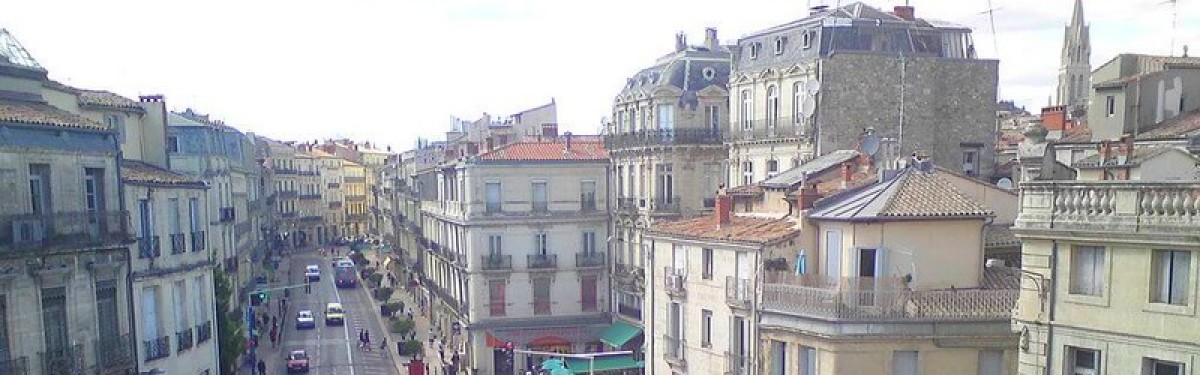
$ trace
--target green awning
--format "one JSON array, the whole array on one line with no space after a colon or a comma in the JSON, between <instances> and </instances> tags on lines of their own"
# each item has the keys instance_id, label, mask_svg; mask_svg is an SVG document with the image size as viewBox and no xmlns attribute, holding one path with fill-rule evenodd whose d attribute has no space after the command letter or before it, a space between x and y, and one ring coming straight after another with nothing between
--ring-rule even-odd
<instances>
[{"instance_id":1,"label":"green awning","mask_svg":"<svg viewBox=\"0 0 1200 375\"><path fill-rule=\"evenodd\" d=\"M594 364L591 359L577 358L567 358L566 361L567 368L575 374L585 374L592 370L597 372L623 370L641 368L645 365L644 361L636 361L631 354L608 356L594 358Z\"/></svg>"},{"instance_id":2,"label":"green awning","mask_svg":"<svg viewBox=\"0 0 1200 375\"><path fill-rule=\"evenodd\" d=\"M631 325L622 321L616 321L602 332L600 336L601 341L609 345L616 347L620 347L641 333L641 329Z\"/></svg>"}]
</instances>

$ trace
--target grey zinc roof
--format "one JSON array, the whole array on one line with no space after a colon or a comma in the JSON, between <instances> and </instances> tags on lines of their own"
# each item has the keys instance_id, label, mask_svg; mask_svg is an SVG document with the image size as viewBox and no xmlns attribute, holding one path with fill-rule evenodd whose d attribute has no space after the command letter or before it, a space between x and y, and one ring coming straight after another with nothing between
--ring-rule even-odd
<instances>
[{"instance_id":1,"label":"grey zinc roof","mask_svg":"<svg viewBox=\"0 0 1200 375\"><path fill-rule=\"evenodd\" d=\"M806 179L808 175L825 171L830 168L841 164L858 156L858 152L854 150L837 150L821 156L803 164L780 173L774 177L764 180L760 185L771 188L790 188L800 183Z\"/></svg>"},{"instance_id":2,"label":"grey zinc roof","mask_svg":"<svg viewBox=\"0 0 1200 375\"><path fill-rule=\"evenodd\" d=\"M683 91L681 101L695 104L697 92L712 85L726 89L731 68L731 53L724 47L717 51L712 51L699 47L693 46L682 52L676 52L661 59L658 64L642 70L627 80L627 84L622 89L620 95L625 96L641 91L648 93L660 87L674 87ZM711 79L705 77L704 72L707 68L711 68L714 74Z\"/></svg>"}]
</instances>

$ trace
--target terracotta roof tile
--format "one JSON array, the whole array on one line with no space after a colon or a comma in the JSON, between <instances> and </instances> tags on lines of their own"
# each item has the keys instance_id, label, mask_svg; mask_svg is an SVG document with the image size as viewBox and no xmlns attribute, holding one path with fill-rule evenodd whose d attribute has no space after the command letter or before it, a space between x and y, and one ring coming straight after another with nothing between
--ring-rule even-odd
<instances>
[{"instance_id":1,"label":"terracotta roof tile","mask_svg":"<svg viewBox=\"0 0 1200 375\"><path fill-rule=\"evenodd\" d=\"M798 234L800 230L792 220L785 218L774 219L736 216L730 217L730 222L724 225L718 225L715 215L706 215L699 217L681 220L656 223L648 230L653 233L689 238L743 242L768 243Z\"/></svg>"},{"instance_id":2,"label":"terracotta roof tile","mask_svg":"<svg viewBox=\"0 0 1200 375\"><path fill-rule=\"evenodd\" d=\"M903 217L912 216L985 216L993 214L990 210L956 189L950 182L943 179L936 173L914 173L910 172L902 185L885 207L880 212L881 216Z\"/></svg>"},{"instance_id":3,"label":"terracotta roof tile","mask_svg":"<svg viewBox=\"0 0 1200 375\"><path fill-rule=\"evenodd\" d=\"M500 161L597 161L607 160L608 156L600 137L576 136L571 140L571 148L567 150L565 139L561 138L540 141L536 140L526 140L506 145L478 156L479 160Z\"/></svg>"},{"instance_id":4,"label":"terracotta roof tile","mask_svg":"<svg viewBox=\"0 0 1200 375\"><path fill-rule=\"evenodd\" d=\"M122 166L121 175L123 181L133 183L164 185L173 185L183 187L202 188L206 188L206 183L203 181L190 176L148 164L135 160L122 160Z\"/></svg>"},{"instance_id":5,"label":"terracotta roof tile","mask_svg":"<svg viewBox=\"0 0 1200 375\"><path fill-rule=\"evenodd\" d=\"M1092 133L1090 127L1088 127L1086 123L1080 123L1070 129L1064 131L1062 137L1055 142L1064 143L1089 142L1092 140Z\"/></svg>"},{"instance_id":6,"label":"terracotta roof tile","mask_svg":"<svg viewBox=\"0 0 1200 375\"><path fill-rule=\"evenodd\" d=\"M751 184L749 185L744 185L728 189L727 192L728 194L736 196L757 196L763 194L764 192L763 188L757 184Z\"/></svg>"},{"instance_id":7,"label":"terracotta roof tile","mask_svg":"<svg viewBox=\"0 0 1200 375\"><path fill-rule=\"evenodd\" d=\"M109 130L109 126L57 108L44 104L10 101L0 101L0 122L10 122L28 124L104 131Z\"/></svg>"},{"instance_id":8,"label":"terracotta roof tile","mask_svg":"<svg viewBox=\"0 0 1200 375\"><path fill-rule=\"evenodd\" d=\"M139 111L143 110L137 101L130 99L108 91L98 90L91 90L79 89L77 93L79 104L84 105L100 106L121 109L126 109Z\"/></svg>"},{"instance_id":9,"label":"terracotta roof tile","mask_svg":"<svg viewBox=\"0 0 1200 375\"><path fill-rule=\"evenodd\" d=\"M1194 135L1200 134L1200 110L1194 110L1159 123L1151 130L1138 135L1138 139L1162 139L1186 137Z\"/></svg>"},{"instance_id":10,"label":"terracotta roof tile","mask_svg":"<svg viewBox=\"0 0 1200 375\"><path fill-rule=\"evenodd\" d=\"M1011 230L1011 226L1005 225L998 225L994 224L985 226L984 243L986 247L994 247L1020 245L1022 243L1013 234Z\"/></svg>"}]
</instances>

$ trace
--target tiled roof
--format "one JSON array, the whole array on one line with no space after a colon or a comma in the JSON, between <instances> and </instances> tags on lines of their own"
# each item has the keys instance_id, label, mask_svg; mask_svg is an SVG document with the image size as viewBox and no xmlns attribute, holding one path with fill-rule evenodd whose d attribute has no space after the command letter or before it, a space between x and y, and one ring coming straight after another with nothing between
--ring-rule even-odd
<instances>
[{"instance_id":1,"label":"tiled roof","mask_svg":"<svg viewBox=\"0 0 1200 375\"><path fill-rule=\"evenodd\" d=\"M720 226L715 215L705 215L705 216L682 220L661 222L654 225L648 230L653 233L687 238L762 243L768 243L798 234L800 231L794 222L787 218L772 219L737 216L732 216L729 223Z\"/></svg>"},{"instance_id":2,"label":"tiled roof","mask_svg":"<svg viewBox=\"0 0 1200 375\"><path fill-rule=\"evenodd\" d=\"M860 155L859 151L851 150L835 150L800 165L784 171L773 177L764 180L761 184L767 187L792 187L804 180L808 175L816 173L819 174L836 167L847 161L852 160Z\"/></svg>"},{"instance_id":3,"label":"tiled roof","mask_svg":"<svg viewBox=\"0 0 1200 375\"><path fill-rule=\"evenodd\" d=\"M143 110L137 101L130 99L108 91L98 90L89 90L79 89L77 92L79 104L84 105L90 105L108 107L122 109L130 109L139 111Z\"/></svg>"},{"instance_id":4,"label":"tiled roof","mask_svg":"<svg viewBox=\"0 0 1200 375\"><path fill-rule=\"evenodd\" d=\"M598 137L574 136L569 150L566 146L566 140L562 138L538 141L529 139L506 145L491 151L486 152L478 156L479 160L498 161L598 161L607 160L608 156L602 142Z\"/></svg>"},{"instance_id":5,"label":"tiled roof","mask_svg":"<svg viewBox=\"0 0 1200 375\"><path fill-rule=\"evenodd\" d=\"M983 278L980 287L986 289L1016 289L1020 288L1020 270L1010 265L1002 267L986 267L983 271Z\"/></svg>"},{"instance_id":6,"label":"tiled roof","mask_svg":"<svg viewBox=\"0 0 1200 375\"><path fill-rule=\"evenodd\" d=\"M0 101L0 122L8 122L82 129L93 130L109 130L109 126L45 104L11 101Z\"/></svg>"},{"instance_id":7,"label":"tiled roof","mask_svg":"<svg viewBox=\"0 0 1200 375\"><path fill-rule=\"evenodd\" d=\"M1154 146L1152 147L1134 147L1133 157L1119 164L1114 153L1107 162L1102 162L1101 155L1097 154L1088 157L1075 162L1072 167L1084 169L1093 169L1118 166L1135 166L1168 152L1179 152L1195 158L1191 153L1178 147L1168 146Z\"/></svg>"},{"instance_id":8,"label":"tiled roof","mask_svg":"<svg viewBox=\"0 0 1200 375\"><path fill-rule=\"evenodd\" d=\"M749 185L744 185L728 189L727 192L728 194L736 196L757 196L763 194L763 190L761 186L757 184L751 184Z\"/></svg>"},{"instance_id":9,"label":"tiled roof","mask_svg":"<svg viewBox=\"0 0 1200 375\"><path fill-rule=\"evenodd\" d=\"M924 172L913 169L907 169L891 179L865 187L850 194L842 195L821 204L819 208L813 210L809 217L818 219L855 221L860 220L915 219L922 218L957 218L984 217L992 215L992 211L967 196L955 188L951 182L942 178L940 171Z\"/></svg>"},{"instance_id":10,"label":"tiled roof","mask_svg":"<svg viewBox=\"0 0 1200 375\"><path fill-rule=\"evenodd\" d=\"M1021 242L1014 236L1011 230L1011 226L994 224L985 226L984 237L984 241L985 247L998 247L1020 245Z\"/></svg>"},{"instance_id":11,"label":"tiled roof","mask_svg":"<svg viewBox=\"0 0 1200 375\"><path fill-rule=\"evenodd\" d=\"M1090 127L1087 126L1086 122L1080 122L1070 129L1064 130L1061 138L1056 141L1058 143L1066 143L1089 142L1092 140L1092 133Z\"/></svg>"},{"instance_id":12,"label":"tiled roof","mask_svg":"<svg viewBox=\"0 0 1200 375\"><path fill-rule=\"evenodd\" d=\"M1130 83L1140 81L1144 79L1156 76L1163 74L1163 71L1154 71L1152 72L1148 72L1131 75L1129 76L1094 84L1093 87L1098 88L1111 88L1122 87Z\"/></svg>"},{"instance_id":13,"label":"tiled roof","mask_svg":"<svg viewBox=\"0 0 1200 375\"><path fill-rule=\"evenodd\" d=\"M151 184L160 185L173 185L183 187L202 188L206 187L206 183L203 181L190 176L165 169L136 160L122 160L122 165L121 176L123 181L131 183Z\"/></svg>"},{"instance_id":14,"label":"tiled roof","mask_svg":"<svg viewBox=\"0 0 1200 375\"><path fill-rule=\"evenodd\" d=\"M1156 124L1151 130L1138 135L1138 139L1161 139L1187 137L1200 134L1200 110L1194 110Z\"/></svg>"}]
</instances>

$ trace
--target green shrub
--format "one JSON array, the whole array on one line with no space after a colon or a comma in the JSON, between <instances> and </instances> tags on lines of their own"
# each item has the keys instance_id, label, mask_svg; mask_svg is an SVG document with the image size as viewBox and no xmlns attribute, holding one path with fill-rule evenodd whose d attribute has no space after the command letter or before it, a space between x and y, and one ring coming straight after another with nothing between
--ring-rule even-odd
<instances>
[{"instance_id":1,"label":"green shrub","mask_svg":"<svg viewBox=\"0 0 1200 375\"><path fill-rule=\"evenodd\" d=\"M416 340L409 340L403 344L402 349L401 355L412 356L419 353L423 350L422 343Z\"/></svg>"},{"instance_id":2,"label":"green shrub","mask_svg":"<svg viewBox=\"0 0 1200 375\"><path fill-rule=\"evenodd\" d=\"M402 302L396 301L392 301L394 302L389 302L385 303L385 306L388 306L388 310L392 312L399 312L404 310L405 304Z\"/></svg>"},{"instance_id":3,"label":"green shrub","mask_svg":"<svg viewBox=\"0 0 1200 375\"><path fill-rule=\"evenodd\" d=\"M398 319L393 321L389 329L390 332L395 333L402 335L406 335L411 332L414 328L414 323L412 320L404 319Z\"/></svg>"},{"instance_id":4,"label":"green shrub","mask_svg":"<svg viewBox=\"0 0 1200 375\"><path fill-rule=\"evenodd\" d=\"M393 289L389 287L381 287L373 291L374 298L380 301L385 301L389 299L393 292Z\"/></svg>"}]
</instances>

